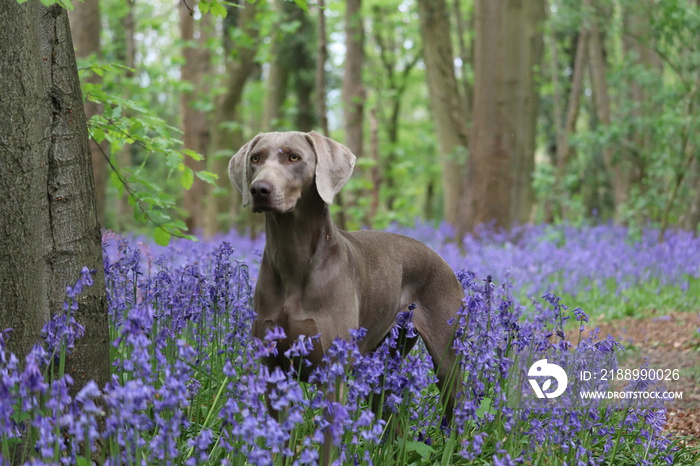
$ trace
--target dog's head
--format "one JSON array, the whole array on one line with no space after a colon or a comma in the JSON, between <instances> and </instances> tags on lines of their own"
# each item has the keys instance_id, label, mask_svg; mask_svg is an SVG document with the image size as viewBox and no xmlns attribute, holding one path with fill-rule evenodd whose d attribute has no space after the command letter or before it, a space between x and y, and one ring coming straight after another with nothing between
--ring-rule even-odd
<instances>
[{"instance_id":1,"label":"dog's head","mask_svg":"<svg viewBox=\"0 0 700 466\"><path fill-rule=\"evenodd\" d=\"M297 132L282 132L260 133L242 147L232 158L229 163L229 176L232 183L242 194L244 207L251 204L254 212L269 211L283 213L293 210L300 198L306 193L315 188L323 201L329 205L351 176L356 158L348 148L316 132L307 133Z\"/></svg>"}]
</instances>

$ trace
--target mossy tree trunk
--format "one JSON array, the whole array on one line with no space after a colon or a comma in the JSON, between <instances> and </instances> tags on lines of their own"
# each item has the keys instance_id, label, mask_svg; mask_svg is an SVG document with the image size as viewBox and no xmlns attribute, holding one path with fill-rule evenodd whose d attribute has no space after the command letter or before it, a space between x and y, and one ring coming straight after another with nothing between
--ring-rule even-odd
<instances>
[{"instance_id":1,"label":"mossy tree trunk","mask_svg":"<svg viewBox=\"0 0 700 466\"><path fill-rule=\"evenodd\" d=\"M91 379L102 385L108 381L110 374L108 325L100 227L97 215L95 190L86 122L67 12L59 6L45 7L39 2L18 3L4 0L0 5L0 73L4 82L0 97L0 189L0 328L13 328L9 343L10 350L22 356L39 340L41 329L53 313L61 312L67 285L73 285L84 266L96 270L94 285L82 292L76 317L85 327L85 337L78 341L66 367L78 388Z\"/></svg>"}]
</instances>

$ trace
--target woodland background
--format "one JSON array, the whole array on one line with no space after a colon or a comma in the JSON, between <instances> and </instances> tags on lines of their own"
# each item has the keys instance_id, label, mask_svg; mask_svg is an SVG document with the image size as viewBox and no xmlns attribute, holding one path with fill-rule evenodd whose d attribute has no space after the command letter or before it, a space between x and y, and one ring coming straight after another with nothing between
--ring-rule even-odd
<instances>
[{"instance_id":1,"label":"woodland background","mask_svg":"<svg viewBox=\"0 0 700 466\"><path fill-rule=\"evenodd\" d=\"M698 310L700 183L698 116L700 0L472 0L223 1L43 0L0 0L0 382L4 383L0 431L0 455L16 463L40 457L51 465L66 459L81 464L98 451L83 435L109 442L101 457L118 463L169 457L200 464L217 464L228 455L246 462L246 451L269 453L268 433L288 447L287 463L296 455L317 453L315 446L298 451L295 441L312 442L313 422L290 426L282 440L263 407L262 390L245 388L244 379L267 383L255 364L244 363L237 379L226 368L258 359L249 332L253 315L249 299L264 240L261 235L263 217L244 210L225 173L229 158L260 130L318 130L348 145L358 157L356 172L333 207L337 222L349 229L367 226L405 232L431 245L461 274L468 297L484 318L467 319L473 333L496 343L474 345L506 382L505 361L514 328L524 329L525 340L538 333L566 352L590 312L593 317L648 316L643 345L694 351L698 346L697 319L662 313ZM629 405L616 415L573 422L568 410L547 422L535 411L516 428L500 415L483 424L474 405L466 406L479 433L459 440L463 460L526 455L525 462L580 461L633 464L649 459L695 465L698 453L662 435L664 410L628 419ZM403 463L409 448L430 446L420 430L414 443L407 435L357 453L374 454L378 464ZM457 439L444 437L437 421L429 455L452 465ZM260 437L233 437L230 446L212 445L212 433L227 436L231 426L251 421ZM685 425L673 428L697 436L697 410L686 410ZM142 240L145 233L164 246L175 236L213 238L209 241L173 241L167 249ZM538 329L513 325L523 312L535 313ZM91 399L117 400L108 414L96 408ZM97 432L97 421L104 416L121 430ZM406 408L407 417L394 421L406 428L417 409ZM348 428L343 445L354 445L355 428ZM483 400L495 400L509 389L496 388ZM697 375L690 375L687 390L697 394ZM141 401L133 402L133 384L143 388ZM69 387L91 389L74 397L67 396ZM489 378L492 372L468 369L464 373ZM610 339L593 344L609 353ZM195 386L197 400L181 397ZM210 412L190 408L211 402Z\"/></svg>"},{"instance_id":2,"label":"woodland background","mask_svg":"<svg viewBox=\"0 0 700 466\"><path fill-rule=\"evenodd\" d=\"M356 172L335 209L338 222L347 228L386 227L390 222L447 221L464 233L487 221L503 228L530 222L614 222L631 226L680 227L696 231L700 220L699 96L700 76L700 2L696 0L357 0L317 2L275 0L237 3L184 1L87 0L75 3L70 18L90 124L99 216L106 229L133 230L143 220L162 242L172 234L225 231L235 226L257 233L263 218L244 212L227 179L226 164L237 149L261 130L319 130L346 144L358 157Z\"/></svg>"}]
</instances>

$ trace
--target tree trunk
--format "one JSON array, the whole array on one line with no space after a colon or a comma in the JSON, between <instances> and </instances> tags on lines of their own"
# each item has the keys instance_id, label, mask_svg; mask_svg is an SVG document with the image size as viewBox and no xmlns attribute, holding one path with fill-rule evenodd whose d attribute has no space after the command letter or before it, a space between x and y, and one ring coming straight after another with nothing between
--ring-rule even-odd
<instances>
[{"instance_id":1,"label":"tree trunk","mask_svg":"<svg viewBox=\"0 0 700 466\"><path fill-rule=\"evenodd\" d=\"M442 170L444 209L444 216L447 222L455 225L459 223L461 215L459 204L465 177L465 161L468 144L468 122L464 102L459 92L454 70L454 57L451 40L449 24L445 0L419 0L418 5L423 51L431 108L438 140Z\"/></svg>"},{"instance_id":2,"label":"tree trunk","mask_svg":"<svg viewBox=\"0 0 700 466\"><path fill-rule=\"evenodd\" d=\"M127 0L127 11L121 20L122 22L124 33L125 50L124 63L128 68L125 73L126 78L130 80L134 78L136 63L136 47L135 34L136 24L134 14L135 0ZM129 213L132 209L128 202L129 194L125 191L115 200L116 220L115 228L118 230L125 230L131 217ZM120 169L124 170L132 165L132 144L125 144L121 150L116 155ZM129 92L127 89L125 97L129 98Z\"/></svg>"},{"instance_id":3,"label":"tree trunk","mask_svg":"<svg viewBox=\"0 0 700 466\"><path fill-rule=\"evenodd\" d=\"M345 43L346 53L342 86L343 109L345 138L345 145L360 159L363 154L363 113L365 96L362 81L362 72L364 57L363 45L364 41L364 31L362 23L361 0L346 0Z\"/></svg>"},{"instance_id":4,"label":"tree trunk","mask_svg":"<svg viewBox=\"0 0 700 466\"><path fill-rule=\"evenodd\" d=\"M533 201L531 178L534 164L535 134L538 94L536 89L535 68L540 65L542 54L542 20L545 12L542 0L523 2L508 0L477 0L475 6L476 35L475 42L475 73L472 135L467 174L467 186L463 198L465 214L460 217L458 228L459 233L471 232L478 224L495 222L495 226L507 228L518 222L524 222L529 219Z\"/></svg>"},{"instance_id":5,"label":"tree trunk","mask_svg":"<svg viewBox=\"0 0 700 466\"><path fill-rule=\"evenodd\" d=\"M69 17L73 38L73 43L77 58L86 58L92 56L99 57L101 51L100 40L101 25L100 20L100 9L98 0L86 0L82 2L75 2L73 11L69 12ZM104 225L105 215L105 199L108 174L108 164L105 155L108 154L109 142L105 140L99 146L93 139L89 140L97 199L98 220ZM84 109L87 121L103 110L94 103L85 102ZM103 79L95 73L87 79L92 83L100 83Z\"/></svg>"},{"instance_id":6,"label":"tree trunk","mask_svg":"<svg viewBox=\"0 0 700 466\"><path fill-rule=\"evenodd\" d=\"M364 34L363 19L361 11L361 0L347 0L345 16L345 59L342 85L343 117L345 137L344 143L358 158L362 158L364 146L363 129L365 92L363 87L362 72L364 57ZM336 203L340 208L335 221L341 229L346 229L347 221L344 208L345 198L342 192L336 198Z\"/></svg>"},{"instance_id":7,"label":"tree trunk","mask_svg":"<svg viewBox=\"0 0 700 466\"><path fill-rule=\"evenodd\" d=\"M289 20L299 22L299 27L295 34L289 36L289 44L282 52L288 59L286 64L292 81L292 89L296 99L295 129L305 132L313 130L316 124L316 111L313 101L313 95L315 88L316 57L315 52L316 32L310 15L292 2L285 2L284 7L287 11Z\"/></svg>"},{"instance_id":8,"label":"tree trunk","mask_svg":"<svg viewBox=\"0 0 700 466\"><path fill-rule=\"evenodd\" d=\"M683 225L685 229L692 231L696 234L700 233L697 228L700 226L700 159L696 156L691 165L691 175L690 179L691 193L695 193L691 197L690 205L686 214L683 219Z\"/></svg>"},{"instance_id":9,"label":"tree trunk","mask_svg":"<svg viewBox=\"0 0 700 466\"><path fill-rule=\"evenodd\" d=\"M386 79L386 87L383 91L388 96L379 98L380 108L384 106L384 100L388 100L389 116L382 118L386 130L389 148L386 153L381 164L381 171L390 175L383 178L382 185L387 193L386 200L386 209L392 211L396 196L395 179L390 174L397 161L397 154L396 149L399 139L399 125L404 94L408 84L410 73L420 60L420 53L416 53L413 57L406 56L407 51L403 49L404 37L398 37L392 28L383 28L383 19L390 13L390 9L374 5L373 10L373 23L374 41L379 49L379 58L385 71ZM398 62L402 62L403 66L398 66ZM401 59L405 56L406 60Z\"/></svg>"},{"instance_id":10,"label":"tree trunk","mask_svg":"<svg viewBox=\"0 0 700 466\"><path fill-rule=\"evenodd\" d=\"M604 46L598 24L597 14L589 23L589 60L594 101L598 124L604 126L611 126L611 108L609 92L606 75L606 64L604 52ZM602 149L603 155L603 161L612 190L616 219L620 216L622 206L626 203L629 192L629 186L627 174L622 160L615 161L615 147L608 142ZM586 9L594 11L595 6L592 0L584 0L583 4Z\"/></svg>"},{"instance_id":11,"label":"tree trunk","mask_svg":"<svg viewBox=\"0 0 700 466\"><path fill-rule=\"evenodd\" d=\"M227 123L236 122L236 109L241 100L245 84L255 69L255 58L258 41L258 28L256 23L255 16L259 3L251 4L244 2L242 8L232 8L238 11L237 25L250 40L251 45L231 44L236 47L236 57L227 64L227 76L225 86L226 90L223 96L218 100L214 114L214 120L211 126L211 141L208 149L211 170L219 176L215 188L211 188L208 196L209 200L206 206L205 233L209 235L229 229L231 225L231 221L225 217L228 212L238 213L241 205L240 196L231 187L228 175L228 163L231 156L240 146L234 147L231 140L234 132Z\"/></svg>"},{"instance_id":12,"label":"tree trunk","mask_svg":"<svg viewBox=\"0 0 700 466\"><path fill-rule=\"evenodd\" d=\"M202 155L206 155L209 138L209 125L206 113L195 108L195 102L198 94L206 92L204 79L209 72L210 66L210 55L206 43L209 36L209 23L210 15L204 15L196 25L189 8L194 9L199 0L193 0L186 6L182 1L179 5L181 39L187 44L183 49L184 62L181 66L182 80L191 84L191 90L181 93L181 102L183 141L184 147ZM184 207L187 213L186 222L189 232L193 233L203 228L204 196L207 184L195 175L192 187L183 194ZM191 157L185 157L185 165L195 171L206 170L206 159L196 160ZM198 26L198 34L195 34L195 26Z\"/></svg>"},{"instance_id":13,"label":"tree trunk","mask_svg":"<svg viewBox=\"0 0 700 466\"><path fill-rule=\"evenodd\" d=\"M453 9L457 31L457 40L459 53L459 57L462 63L460 78L464 93L463 97L464 103L464 108L468 110L471 106L473 89L471 80L469 78L467 70L473 64L473 58L472 49L467 44L465 37L467 29L473 31L473 15L469 14L469 22L466 26L464 23L464 17L462 13L460 4L462 0L454 0L453 5Z\"/></svg>"},{"instance_id":14,"label":"tree trunk","mask_svg":"<svg viewBox=\"0 0 700 466\"><path fill-rule=\"evenodd\" d=\"M274 5L277 22L272 39L271 59L266 82L265 105L263 115L262 128L269 130L283 129L292 125L293 129L306 132L313 130L316 119L315 110L312 102L315 80L315 70L316 62L313 50L315 39L315 32L308 13L292 2L276 0ZM290 90L293 91L294 103L293 122L281 120L283 116L282 111ZM293 30L282 28L286 25L296 24Z\"/></svg>"},{"instance_id":15,"label":"tree trunk","mask_svg":"<svg viewBox=\"0 0 700 466\"><path fill-rule=\"evenodd\" d=\"M574 67L571 80L571 84L566 111L566 115L560 136L557 141L557 178L560 182L569 160L571 151L571 146L569 143L569 136L574 133L580 107L581 94L583 89L583 85L584 71L586 63L586 50L588 39L588 31L584 29L580 32L578 36L574 62Z\"/></svg>"},{"instance_id":16,"label":"tree trunk","mask_svg":"<svg viewBox=\"0 0 700 466\"><path fill-rule=\"evenodd\" d=\"M262 126L263 131L271 131L280 128L279 121L281 114L281 110L284 104L287 93L287 84L289 74L284 62L285 58L282 52L283 48L283 42L290 39L289 35L284 33L281 24L287 21L288 17L285 13L284 6L287 2L283 0L274 0L273 3L277 19L277 23L272 37L271 56L271 60L269 64L269 70L265 86L266 87ZM299 8L295 5L291 4L295 8Z\"/></svg>"},{"instance_id":17,"label":"tree trunk","mask_svg":"<svg viewBox=\"0 0 700 466\"><path fill-rule=\"evenodd\" d=\"M646 79L631 79L629 83L630 90L629 95L633 106L630 120L641 124L631 125L627 140L622 149L622 160L627 164L623 170L628 187L637 186L641 196L648 195L647 183L643 182L644 174L648 172L648 164L650 160L648 155L651 140L649 126L643 121L653 121L657 111L650 96L649 91L653 94L656 90L642 84ZM624 53L636 68L644 70L647 74L654 73L659 76L663 76L663 65L659 57L653 49L654 44L652 26L649 20L656 5L651 0L642 0L626 6L623 11L623 28L622 41ZM637 219L642 222L646 220L646 217Z\"/></svg>"},{"instance_id":18,"label":"tree trunk","mask_svg":"<svg viewBox=\"0 0 700 466\"><path fill-rule=\"evenodd\" d=\"M76 387L80 387L91 379L102 385L108 381L110 374L108 330L100 228L97 216L93 174L80 86L66 11L57 5L47 8L36 2L18 4L14 1L5 1L0 4L0 72L3 80L3 91L0 95L0 185L0 274L0 328L13 327L8 348L22 356L39 340L41 327L54 312L61 312L66 296L66 286L75 284L84 265L96 271L94 286L84 289L75 318L85 327L85 337L76 342L76 347L68 360L67 370L74 378Z\"/></svg>"},{"instance_id":19,"label":"tree trunk","mask_svg":"<svg viewBox=\"0 0 700 466\"><path fill-rule=\"evenodd\" d=\"M536 144L536 126L539 102L538 73L542 63L543 44L544 0L516 1L507 2L504 14L504 25L502 30L505 34L505 62L501 68L504 72L506 91L512 105L505 115L511 122L506 126L513 128L515 134L513 139L514 143L510 166L513 184L510 190L510 201L509 226L515 224L523 224L531 220L534 201L534 193L532 179L534 168Z\"/></svg>"},{"instance_id":20,"label":"tree trunk","mask_svg":"<svg viewBox=\"0 0 700 466\"><path fill-rule=\"evenodd\" d=\"M564 181L564 177L572 152L572 147L570 143L570 136L574 134L579 112L583 85L584 71L586 64L588 32L584 27L577 35L572 67L572 74L569 85L565 87L569 90L568 98L563 94L560 79L562 65L558 57L558 48L556 37L552 34L549 41L553 90L553 107L555 134L555 153L552 161L555 177L554 194L545 206L547 222L552 222L556 218L566 218L565 205L561 202L568 193ZM562 108L561 103L566 100L566 106ZM554 211L556 207L556 216Z\"/></svg>"},{"instance_id":21,"label":"tree trunk","mask_svg":"<svg viewBox=\"0 0 700 466\"><path fill-rule=\"evenodd\" d=\"M325 66L327 59L327 44L325 14L325 0L318 0L318 44L317 49L318 57L316 66L315 81L315 85L317 116L323 134L328 135L329 130L328 123L328 119L326 101L326 83Z\"/></svg>"}]
</instances>

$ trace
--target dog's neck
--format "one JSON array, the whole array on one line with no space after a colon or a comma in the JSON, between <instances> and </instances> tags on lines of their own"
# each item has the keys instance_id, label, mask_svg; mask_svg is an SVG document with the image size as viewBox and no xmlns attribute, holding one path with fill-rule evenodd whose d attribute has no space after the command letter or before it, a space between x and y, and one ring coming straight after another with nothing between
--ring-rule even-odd
<instances>
[{"instance_id":1,"label":"dog's neck","mask_svg":"<svg viewBox=\"0 0 700 466\"><path fill-rule=\"evenodd\" d=\"M332 221L329 206L322 200L318 194L306 198L302 197L296 207L291 212L285 213L266 212L266 238L265 253L270 264L277 272L283 281L302 279L319 261L323 261L330 254L340 238L339 231Z\"/></svg>"}]
</instances>

